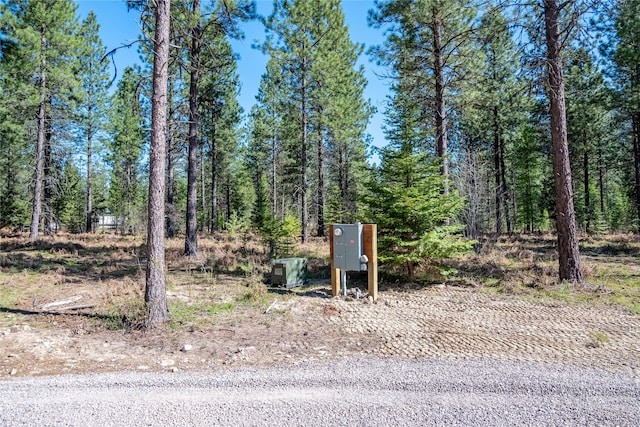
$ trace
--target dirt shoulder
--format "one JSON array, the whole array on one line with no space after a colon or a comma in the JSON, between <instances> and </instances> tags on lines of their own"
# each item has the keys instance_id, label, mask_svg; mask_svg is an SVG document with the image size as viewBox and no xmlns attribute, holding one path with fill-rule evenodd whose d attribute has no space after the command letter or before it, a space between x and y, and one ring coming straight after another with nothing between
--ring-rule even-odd
<instances>
[{"instance_id":1,"label":"dirt shoulder","mask_svg":"<svg viewBox=\"0 0 640 427\"><path fill-rule=\"evenodd\" d=\"M266 309L236 307L234 313L215 317L212 322L179 329L150 332L107 330L79 310L73 314L39 314L17 309L0 311L0 380L15 376L30 376L119 371L201 371L241 365L266 366L297 363L303 361L330 361L352 356L418 358L425 357L448 358L485 357L509 360L557 363L626 372L640 379L640 317L621 308L610 306L572 305L555 302L531 302L518 297L493 294L476 289L445 286L385 290L377 301L330 298L328 287L319 286L289 295L269 294Z\"/></svg>"}]
</instances>

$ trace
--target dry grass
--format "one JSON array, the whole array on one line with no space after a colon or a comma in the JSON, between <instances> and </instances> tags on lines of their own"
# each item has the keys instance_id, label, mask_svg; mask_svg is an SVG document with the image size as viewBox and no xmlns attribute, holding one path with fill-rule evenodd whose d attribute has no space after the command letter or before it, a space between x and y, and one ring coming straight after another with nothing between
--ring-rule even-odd
<instances>
[{"instance_id":1,"label":"dry grass","mask_svg":"<svg viewBox=\"0 0 640 427\"><path fill-rule=\"evenodd\" d=\"M89 306L81 310L60 311L55 321L70 323L89 320L97 328L119 329L142 324L144 315L145 249L143 238L133 236L60 234L54 237L31 242L26 235L0 233L0 313L35 313L34 321L50 322L41 309L47 304L71 297L80 297L78 304ZM585 282L581 287L558 282L555 236L508 236L485 242L479 252L446 262L456 270L445 278L432 263L425 263L418 272L418 287L443 282L453 286L471 286L483 291L505 293L533 299L554 299L572 303L619 304L636 313L640 313L640 243L636 235L621 235L586 238L581 241L582 267ZM219 234L199 237L199 257L183 257L184 240L180 238L166 240L166 257L168 297L173 329L205 329L213 325L240 324L264 312L275 297L282 299L295 296L297 291L283 293L266 287L271 266L267 247L251 234L238 238ZM306 256L309 260L310 278L327 280L329 276L328 259L329 251L327 239L313 239L310 243L299 246L291 256ZM381 268L381 289L406 285L401 273ZM354 274L350 283L358 283L358 275Z\"/></svg>"},{"instance_id":2,"label":"dry grass","mask_svg":"<svg viewBox=\"0 0 640 427\"><path fill-rule=\"evenodd\" d=\"M552 235L522 235L514 238L502 237L496 241L487 242L480 254L473 254L452 262L458 269L461 276L487 290L524 296L535 299L544 298L557 299L572 303L590 303L621 304L634 313L640 313L640 241L637 235L629 234L607 236L585 237L580 240L581 256L581 271L585 283L578 285L559 282L558 269L558 255L556 247L556 237Z\"/></svg>"}]
</instances>

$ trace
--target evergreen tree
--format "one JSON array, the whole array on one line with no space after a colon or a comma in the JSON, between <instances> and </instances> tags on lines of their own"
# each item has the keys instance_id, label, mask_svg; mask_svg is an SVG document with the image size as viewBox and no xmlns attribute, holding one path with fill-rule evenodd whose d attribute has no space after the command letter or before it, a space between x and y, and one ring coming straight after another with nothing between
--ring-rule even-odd
<instances>
[{"instance_id":1,"label":"evergreen tree","mask_svg":"<svg viewBox=\"0 0 640 427\"><path fill-rule=\"evenodd\" d=\"M4 89L15 90L13 95L28 99L24 109L31 112L27 117L36 117L36 133L34 178L30 232L30 239L38 239L42 208L43 196L46 208L50 209L49 200L53 185L48 174L51 170L46 166L51 164L51 138L56 128L52 121L55 117L52 107L67 108L65 101L68 97L68 92L75 83L72 67L74 55L77 45L75 35L75 6L70 0L54 0L46 2L35 2L14 0L3 2L1 11L3 34L3 40L14 47L13 53L19 68L12 69L17 73L12 81L18 84L13 87ZM49 226L52 222L51 211L46 210L45 233L49 232Z\"/></svg>"},{"instance_id":2,"label":"evergreen tree","mask_svg":"<svg viewBox=\"0 0 640 427\"><path fill-rule=\"evenodd\" d=\"M198 90L201 69L200 64L202 37L202 28L200 4L200 0L193 0L189 18L190 39L189 56L189 127L188 150L188 174L187 201L186 220L185 255L194 256L198 255L197 238L197 154L199 131L199 116L198 105L199 101Z\"/></svg>"},{"instance_id":3,"label":"evergreen tree","mask_svg":"<svg viewBox=\"0 0 640 427\"><path fill-rule=\"evenodd\" d=\"M99 26L94 13L90 12L81 27L79 35L82 43L78 59L78 74L80 78L80 84L77 96L79 98L77 116L79 127L79 138L84 141L86 149L86 218L84 230L90 233L94 231L93 226L95 218L93 194L94 186L94 153L99 147L100 141L96 139L101 136L106 126L106 115L108 99L107 91L109 83L108 66L104 58L106 50L99 37Z\"/></svg>"},{"instance_id":4,"label":"evergreen tree","mask_svg":"<svg viewBox=\"0 0 640 427\"><path fill-rule=\"evenodd\" d=\"M328 2L320 32L325 34L326 42L320 44L318 54L311 71L314 90L311 94L312 114L311 121L315 131L317 148L315 162L317 174L316 189L316 206L318 236L324 236L325 206L327 195L327 186L332 185L338 192L337 201L327 213L328 219L334 222L353 222L358 216L358 208L357 201L364 188L363 184L368 178L366 155L367 142L366 127L373 110L368 100L364 99L363 91L367 84L362 67L357 66L358 59L363 52L363 46L350 41L339 1Z\"/></svg>"},{"instance_id":5,"label":"evergreen tree","mask_svg":"<svg viewBox=\"0 0 640 427\"><path fill-rule=\"evenodd\" d=\"M580 48L569 53L567 68L567 106L568 140L571 147L572 161L572 170L576 179L581 185L575 185L576 212L577 221L587 233L594 231L593 226L596 219L604 214L604 177L603 164L598 165L598 158L602 164L602 152L606 147L612 148L612 139L609 133L612 117L610 112L608 94L603 74L598 70L590 55L585 49ZM597 197L600 197L599 210L596 204Z\"/></svg>"},{"instance_id":6,"label":"evergreen tree","mask_svg":"<svg viewBox=\"0 0 640 427\"><path fill-rule=\"evenodd\" d=\"M155 7L154 53L151 132L150 161L147 238L147 263L145 296L144 300L147 306L146 327L153 328L169 321L169 314L166 296L164 228L164 216L165 182L164 171L165 167L167 87L169 58L169 39L171 15L169 0L158 0Z\"/></svg>"},{"instance_id":7,"label":"evergreen tree","mask_svg":"<svg viewBox=\"0 0 640 427\"><path fill-rule=\"evenodd\" d=\"M197 255L198 205L198 171L204 171L204 166L198 169L198 152L201 145L201 110L199 106L203 94L201 81L207 74L220 72L218 66L229 60L231 56L227 55L226 46L220 43L220 37L241 37L236 23L252 17L256 5L251 1L213 2L210 8L205 9L199 0L176 2L174 9L173 41L176 46L183 47L175 53L175 59L185 70L188 75L188 97L189 109L187 121L188 125L187 188L185 250L185 255ZM217 47L222 47L223 51L216 51ZM202 176L200 182L204 182L204 176Z\"/></svg>"},{"instance_id":8,"label":"evergreen tree","mask_svg":"<svg viewBox=\"0 0 640 427\"><path fill-rule=\"evenodd\" d=\"M404 266L410 282L414 279L416 264L424 260L434 263L439 259L470 250L473 242L464 240L458 234L464 227L448 224L460 211L463 206L463 200L456 191L442 192L445 177L441 173L441 159L434 159L430 154L416 150L409 144L404 144L399 147L392 146L382 150L379 177L371 181L364 199L366 220L378 224L378 247L380 261Z\"/></svg>"},{"instance_id":9,"label":"evergreen tree","mask_svg":"<svg viewBox=\"0 0 640 427\"><path fill-rule=\"evenodd\" d=\"M614 44L609 50L609 55L612 59L615 67L615 80L618 85L617 89L618 93L619 104L629 123L628 138L633 161L632 174L634 204L638 220L640 224L640 70L638 66L640 62L640 47L638 43L640 36L640 0L619 0L613 12L614 27L613 36Z\"/></svg>"},{"instance_id":10,"label":"evergreen tree","mask_svg":"<svg viewBox=\"0 0 640 427\"><path fill-rule=\"evenodd\" d=\"M573 5L569 3L558 4L557 0L543 0L543 7L546 36L545 38L547 50L546 54L548 73L548 93L550 104L551 133L556 204L556 228L558 235L559 269L560 280L566 280L578 284L582 282L582 273L580 269L580 261L573 196L572 177L569 158L569 150L567 136L567 124L562 52L563 40L560 15L564 8L569 8Z\"/></svg>"},{"instance_id":11,"label":"evergreen tree","mask_svg":"<svg viewBox=\"0 0 640 427\"><path fill-rule=\"evenodd\" d=\"M252 110L250 116L249 151L249 158L254 174L254 183L256 187L257 201L261 206L269 206L269 214L258 209L254 215L258 226L264 225L264 218L283 218L285 213L281 207L288 206L292 203L289 199L294 191L285 187L285 159L288 157L285 152L286 148L285 115L287 111L287 99L286 94L291 92L285 72L279 65L276 58L272 57L267 63L266 72L262 75L259 90L256 97L257 103ZM264 180L268 180L268 192L262 190L260 183Z\"/></svg>"},{"instance_id":12,"label":"evergreen tree","mask_svg":"<svg viewBox=\"0 0 640 427\"><path fill-rule=\"evenodd\" d=\"M515 161L513 165L516 170L516 179L515 183L518 200L516 215L519 226L527 232L539 231L544 226L546 218L545 213L546 206L544 196L545 177L549 175L544 148L547 143L543 133L538 129L528 124L524 124L515 143Z\"/></svg>"},{"instance_id":13,"label":"evergreen tree","mask_svg":"<svg viewBox=\"0 0 640 427\"><path fill-rule=\"evenodd\" d=\"M60 190L54 199L53 206L58 220L61 226L74 233L78 233L84 231L85 223L85 219L84 215L79 215L78 212L84 212L84 209L86 200L83 182L78 169L73 162L67 159L64 166L60 184L59 186Z\"/></svg>"},{"instance_id":14,"label":"evergreen tree","mask_svg":"<svg viewBox=\"0 0 640 427\"><path fill-rule=\"evenodd\" d=\"M31 167L29 160L31 153L25 131L25 118L30 114L31 103L28 94L31 88L27 82L20 78L19 70L24 59L18 45L7 39L0 41L0 88L3 94L0 105L0 227L9 227L13 229L19 229L29 222L30 208L28 202L30 198L28 184ZM22 93L24 96L12 96L16 93Z\"/></svg>"},{"instance_id":15,"label":"evergreen tree","mask_svg":"<svg viewBox=\"0 0 640 427\"><path fill-rule=\"evenodd\" d=\"M230 174L229 166L238 153L239 137L239 126L241 119L242 110L237 100L240 88L239 77L237 73L237 64L228 39L224 32L216 32L207 42L208 47L202 59L204 69L209 70L203 78L199 89L203 142L204 147L208 148L206 153L208 167L203 169L207 173L210 180L209 185L209 202L207 211L209 231L213 232L219 229L218 225L227 221L231 212L227 209L220 208L229 206L228 192L223 187L224 183L229 184L228 178Z\"/></svg>"},{"instance_id":16,"label":"evergreen tree","mask_svg":"<svg viewBox=\"0 0 640 427\"><path fill-rule=\"evenodd\" d=\"M385 132L391 145L381 152L380 178L374 181L366 199L369 211L368 218L378 223L381 259L404 265L411 281L414 275L415 264L426 258L439 258L470 249L471 243L463 240L458 234L464 226L453 225L464 204L457 191L451 191L448 183L451 118L462 112L462 91L471 86L476 76L472 70L481 68L477 62L482 57L471 53L476 47L473 36L477 28L475 6L473 1L390 0L376 3L377 9L369 13L369 25L385 29L387 39L383 45L375 47L372 52L380 64L386 66L392 79L393 96L389 102Z\"/></svg>"},{"instance_id":17,"label":"evergreen tree","mask_svg":"<svg viewBox=\"0 0 640 427\"><path fill-rule=\"evenodd\" d=\"M140 174L140 161L146 135L144 131L144 123L142 118L138 87L139 77L135 70L127 66L112 98L110 112L110 140L108 146L109 152L107 156L107 161L111 167L111 174L109 196L111 209L121 225L121 232L132 230L142 223L141 215L142 207L140 201L142 190Z\"/></svg>"},{"instance_id":18,"label":"evergreen tree","mask_svg":"<svg viewBox=\"0 0 640 427\"><path fill-rule=\"evenodd\" d=\"M507 19L497 10L489 10L482 18L480 43L485 61L482 73L478 81L480 90L467 89L474 92L475 98L474 102L479 114L473 117L474 125L481 127L479 136L488 150L493 168L495 227L496 234L501 234L504 226L509 234L513 231L512 221L511 186L508 179L507 170L509 148L513 146L518 127L525 122L527 104L531 105L525 81L519 78L519 68L521 61L517 47L514 43Z\"/></svg>"},{"instance_id":19,"label":"evergreen tree","mask_svg":"<svg viewBox=\"0 0 640 427\"><path fill-rule=\"evenodd\" d=\"M297 139L300 143L297 152L299 180L299 212L301 220L301 242L306 242L309 236L308 229L309 212L308 203L308 189L309 185L308 174L309 119L310 111L309 107L310 71L321 35L313 32L312 28L315 22L320 22L315 12L321 5L305 1L291 0L274 0L273 14L264 21L267 31L267 40L264 48L272 57L276 57L281 67L287 70L288 76L292 81L293 96L297 104L297 113L290 118L299 124Z\"/></svg>"},{"instance_id":20,"label":"evergreen tree","mask_svg":"<svg viewBox=\"0 0 640 427\"><path fill-rule=\"evenodd\" d=\"M269 183L270 166L271 136L275 133L267 126L268 118L265 109L257 105L254 105L249 117L249 122L247 130L248 136L247 159L246 157L247 167L251 172L252 176L252 181L256 196L256 201L252 213L252 224L259 230L264 227L268 218L273 217L273 209L271 202L270 192L273 188Z\"/></svg>"},{"instance_id":21,"label":"evergreen tree","mask_svg":"<svg viewBox=\"0 0 640 427\"><path fill-rule=\"evenodd\" d=\"M365 170L366 144L365 127L371 113L371 106L363 99L364 79L362 70L356 67L357 60L362 51L362 47L350 41L340 2L336 0L326 0L315 2L276 0L272 15L264 21L267 28L267 41L263 47L271 57L271 67L263 82L282 92L275 96L268 92L269 86L264 86L265 108L277 114L279 126L277 132L272 135L272 163L280 155L280 168L272 167L272 200L277 200L275 175L280 172L280 188L283 194L294 195L301 224L301 237L304 242L308 239L311 214L315 213L318 235L324 235L326 201L328 194L337 193L338 203L329 203L332 208L329 214L331 218L354 218L357 213L356 200L359 186ZM310 194L316 202L309 206ZM292 209L279 207L280 212ZM287 94L293 94L286 103Z\"/></svg>"},{"instance_id":22,"label":"evergreen tree","mask_svg":"<svg viewBox=\"0 0 640 427\"><path fill-rule=\"evenodd\" d=\"M387 38L383 45L375 47L372 52L378 59L380 64L387 66L390 70L390 76L395 79L395 91L405 91L418 102L420 120L426 122L422 127L432 127L431 136L437 156L442 158L442 174L448 176L449 126L450 117L454 116L454 94L465 77L471 75L477 58L472 49L473 35L477 27L476 18L477 11L473 0L389 0L376 3L377 9L370 12L369 19L370 24L378 28L385 27ZM446 179L443 191L447 191Z\"/></svg>"},{"instance_id":23,"label":"evergreen tree","mask_svg":"<svg viewBox=\"0 0 640 427\"><path fill-rule=\"evenodd\" d=\"M184 98L188 95L184 87L184 81L180 79L181 72L177 63L172 61L169 67L169 75L167 107L167 148L166 201L165 205L166 213L166 231L168 239L175 237L181 220L184 216L184 207L186 207L186 194L178 190L183 187L186 170L184 154L185 150L185 143L188 138L187 130L183 124L188 121L188 100Z\"/></svg>"}]
</instances>

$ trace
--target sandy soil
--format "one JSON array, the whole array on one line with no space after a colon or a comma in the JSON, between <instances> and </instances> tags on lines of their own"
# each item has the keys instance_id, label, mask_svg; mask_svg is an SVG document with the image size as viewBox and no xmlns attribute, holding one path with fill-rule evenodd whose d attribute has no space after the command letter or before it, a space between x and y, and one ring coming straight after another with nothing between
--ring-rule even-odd
<instances>
[{"instance_id":1,"label":"sandy soil","mask_svg":"<svg viewBox=\"0 0 640 427\"><path fill-rule=\"evenodd\" d=\"M608 306L567 305L556 302L532 302L516 297L493 294L476 289L445 286L414 288L409 286L381 292L378 300L331 298L328 286L321 285L291 294L274 292L268 295L268 307L257 310L238 306L230 314L217 316L212 322L174 330L143 332L136 330L107 330L91 317L91 311L79 309L52 314L62 307L50 307L48 312L4 308L0 315L0 378L114 371L201 371L241 365L262 366L292 364L302 361L330 361L352 356L419 358L425 357L446 358L487 357L496 359L551 362L626 372L640 379L640 317L621 308ZM68 304L80 305L98 297L85 290L82 299ZM168 298L190 298L177 292Z\"/></svg>"}]
</instances>

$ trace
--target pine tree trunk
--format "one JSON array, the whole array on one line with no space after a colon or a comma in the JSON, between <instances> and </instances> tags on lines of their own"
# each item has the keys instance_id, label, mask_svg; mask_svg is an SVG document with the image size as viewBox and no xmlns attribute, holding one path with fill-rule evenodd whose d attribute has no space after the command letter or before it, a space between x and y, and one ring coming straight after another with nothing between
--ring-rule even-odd
<instances>
[{"instance_id":1,"label":"pine tree trunk","mask_svg":"<svg viewBox=\"0 0 640 427\"><path fill-rule=\"evenodd\" d=\"M563 78L561 49L562 45L559 23L559 8L556 0L543 0L545 20L547 51L547 62L549 78L549 88L553 165L556 199L556 222L558 237L559 267L559 279L582 284L582 275L580 269L580 258L577 235L567 135L565 92Z\"/></svg>"},{"instance_id":2,"label":"pine tree trunk","mask_svg":"<svg viewBox=\"0 0 640 427\"><path fill-rule=\"evenodd\" d=\"M301 233L302 244L308 242L308 218L307 189L308 185L307 180L307 143L308 123L307 100L307 62L306 53L303 49L302 58L301 70L302 74L301 91L302 134L301 149L301 162L300 166L301 170L301 192L300 211L302 228Z\"/></svg>"},{"instance_id":3,"label":"pine tree trunk","mask_svg":"<svg viewBox=\"0 0 640 427\"><path fill-rule=\"evenodd\" d=\"M172 118L174 113L173 100L173 90L170 82L168 82L167 114L168 118L166 140L167 174L166 183L167 189L165 210L166 208L166 234L168 238L174 238L176 234L176 224L177 210L176 206L177 200L177 191L175 177L175 154L176 148L174 127Z\"/></svg>"},{"instance_id":4,"label":"pine tree trunk","mask_svg":"<svg viewBox=\"0 0 640 427\"><path fill-rule=\"evenodd\" d=\"M493 110L494 142L494 170L495 192L495 207L496 235L501 235L502 231L502 216L501 212L502 196L501 178L500 167L500 130L498 120L498 111L496 106Z\"/></svg>"},{"instance_id":5,"label":"pine tree trunk","mask_svg":"<svg viewBox=\"0 0 640 427\"><path fill-rule=\"evenodd\" d=\"M634 162L635 188L635 201L639 222L640 220L640 113L634 113L632 116L633 146Z\"/></svg>"},{"instance_id":6,"label":"pine tree trunk","mask_svg":"<svg viewBox=\"0 0 640 427\"><path fill-rule=\"evenodd\" d=\"M436 153L438 157L442 158L442 176L448 176L448 161L446 156L448 148L445 98L444 93L445 86L444 83L444 60L442 46L442 25L435 10L432 19L433 19L434 67L435 89L435 111L436 133ZM444 193L448 193L448 186L445 181Z\"/></svg>"},{"instance_id":7,"label":"pine tree trunk","mask_svg":"<svg viewBox=\"0 0 640 427\"><path fill-rule=\"evenodd\" d=\"M151 141L149 160L150 173L149 178L147 253L147 262L145 300L147 307L147 328L153 328L169 321L169 314L166 295L164 231L165 151L167 95L169 52L170 0L156 0L155 17L155 32L153 78Z\"/></svg>"},{"instance_id":8,"label":"pine tree trunk","mask_svg":"<svg viewBox=\"0 0 640 427\"><path fill-rule=\"evenodd\" d=\"M317 177L318 181L317 200L317 237L324 237L325 233L324 214L325 187L324 178L324 146L323 139L322 124L318 122L318 143L317 147L318 167L318 173ZM322 117L322 107L318 107L318 117Z\"/></svg>"},{"instance_id":9,"label":"pine tree trunk","mask_svg":"<svg viewBox=\"0 0 640 427\"><path fill-rule=\"evenodd\" d=\"M43 203L44 215L43 234L46 236L53 236L53 223L54 223L52 206L53 200L53 181L51 161L51 140L52 136L51 123L51 118L48 112L46 115L45 126L44 165L44 180ZM47 103L50 110L50 99Z\"/></svg>"},{"instance_id":10,"label":"pine tree trunk","mask_svg":"<svg viewBox=\"0 0 640 427\"><path fill-rule=\"evenodd\" d=\"M590 234L591 224L591 203L590 199L589 176L589 155L587 142L586 131L583 130L583 141L584 145L583 162L583 183L585 195L585 200L584 204L585 212L585 231Z\"/></svg>"},{"instance_id":11,"label":"pine tree trunk","mask_svg":"<svg viewBox=\"0 0 640 427\"><path fill-rule=\"evenodd\" d=\"M38 238L42 204L42 187L43 161L45 138L45 130L47 93L46 62L44 51L47 41L44 32L44 28L41 29L41 53L42 57L40 67L40 97L38 115L35 174L34 180L33 201L32 216L30 228L30 239L34 240Z\"/></svg>"},{"instance_id":12,"label":"pine tree trunk","mask_svg":"<svg viewBox=\"0 0 640 427\"><path fill-rule=\"evenodd\" d=\"M189 138L188 161L188 172L186 225L185 252L185 256L195 256L198 254L197 241L197 172L198 116L198 92L197 94L200 66L200 39L201 35L200 18L200 0L193 0L193 17L197 20L191 32L192 41L190 54L191 58L190 80L189 103Z\"/></svg>"},{"instance_id":13,"label":"pine tree trunk","mask_svg":"<svg viewBox=\"0 0 640 427\"><path fill-rule=\"evenodd\" d=\"M87 188L86 211L86 220L85 231L88 233L93 233L93 219L92 196L92 135L93 131L91 125L92 118L91 117L91 106L88 107L88 123L89 123L87 131L87 167L86 171L87 175Z\"/></svg>"},{"instance_id":14,"label":"pine tree trunk","mask_svg":"<svg viewBox=\"0 0 640 427\"><path fill-rule=\"evenodd\" d=\"M505 221L508 235L512 235L513 230L511 218L510 202L510 197L509 188L507 185L506 177L505 156L505 141L501 137L499 147L499 154L500 168L501 178L502 200L503 204Z\"/></svg>"},{"instance_id":15,"label":"pine tree trunk","mask_svg":"<svg viewBox=\"0 0 640 427\"><path fill-rule=\"evenodd\" d=\"M166 219L167 238L171 238L175 237L176 231L175 219L177 210L175 205L177 197L176 190L175 176L174 167L175 169L173 152L174 146L174 137L172 129L169 129L167 137L167 203L166 208L167 212Z\"/></svg>"},{"instance_id":16,"label":"pine tree trunk","mask_svg":"<svg viewBox=\"0 0 640 427\"><path fill-rule=\"evenodd\" d=\"M217 223L218 219L218 202L217 195L218 191L217 152L216 129L215 120L212 125L211 148L211 177L212 181L211 190L211 219L210 232L214 234L218 229Z\"/></svg>"}]
</instances>

